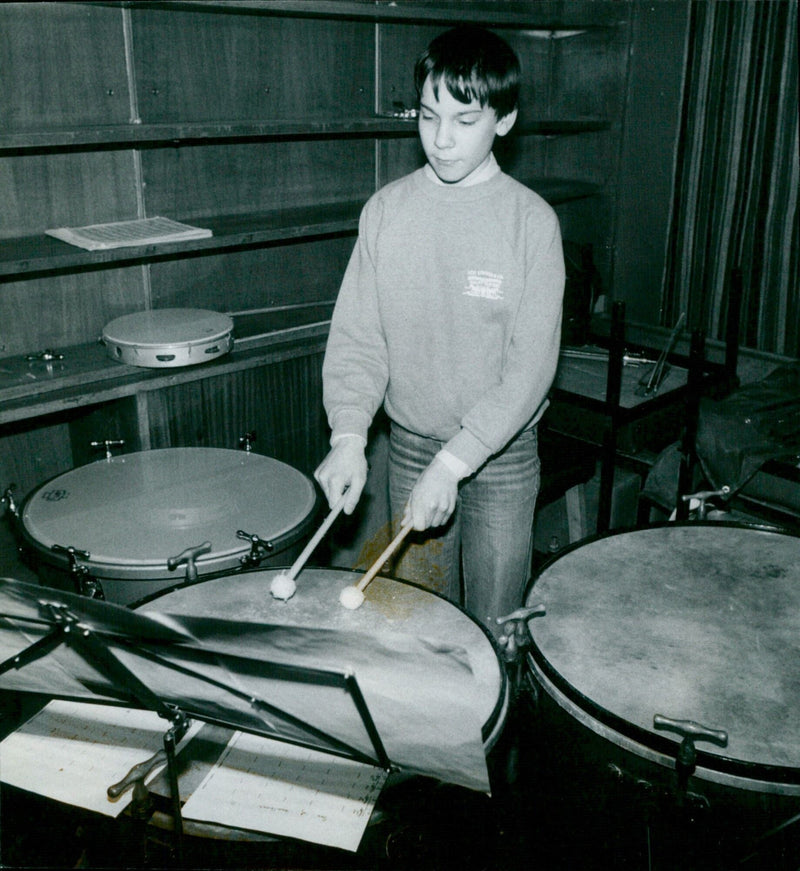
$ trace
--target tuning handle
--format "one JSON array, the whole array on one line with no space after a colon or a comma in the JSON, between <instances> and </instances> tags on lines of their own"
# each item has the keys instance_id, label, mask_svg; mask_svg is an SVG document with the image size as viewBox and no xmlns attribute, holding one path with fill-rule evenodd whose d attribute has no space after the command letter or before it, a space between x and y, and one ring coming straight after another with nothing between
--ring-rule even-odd
<instances>
[{"instance_id":1,"label":"tuning handle","mask_svg":"<svg viewBox=\"0 0 800 871\"><path fill-rule=\"evenodd\" d=\"M155 754L145 761L133 766L123 779L107 788L107 794L110 799L116 799L127 789L132 786L136 786L137 782L143 783L155 768L166 763L166 754L164 750L159 750Z\"/></svg>"},{"instance_id":2,"label":"tuning handle","mask_svg":"<svg viewBox=\"0 0 800 871\"><path fill-rule=\"evenodd\" d=\"M111 449L113 447L120 447L125 444L124 439L106 439L108 440L96 441L91 441L90 446L94 449L105 449L105 459L110 460L113 456Z\"/></svg>"},{"instance_id":3,"label":"tuning handle","mask_svg":"<svg viewBox=\"0 0 800 871\"><path fill-rule=\"evenodd\" d=\"M211 543L207 541L199 545L187 548L179 554L167 560L167 566L170 571L173 571L182 564L186 564L186 581L191 582L198 580L198 571L196 565L196 561L197 557L211 550Z\"/></svg>"},{"instance_id":4,"label":"tuning handle","mask_svg":"<svg viewBox=\"0 0 800 871\"><path fill-rule=\"evenodd\" d=\"M728 746L728 733L723 730L715 730L694 721L672 719L656 713L653 719L654 729L674 732L682 737L682 741L676 757L676 769L683 783L695 769L696 763L696 741L706 741L722 747Z\"/></svg>"},{"instance_id":5,"label":"tuning handle","mask_svg":"<svg viewBox=\"0 0 800 871\"><path fill-rule=\"evenodd\" d=\"M257 435L255 431L249 431L239 438L239 447L248 453L252 451L252 447L257 438Z\"/></svg>"}]
</instances>

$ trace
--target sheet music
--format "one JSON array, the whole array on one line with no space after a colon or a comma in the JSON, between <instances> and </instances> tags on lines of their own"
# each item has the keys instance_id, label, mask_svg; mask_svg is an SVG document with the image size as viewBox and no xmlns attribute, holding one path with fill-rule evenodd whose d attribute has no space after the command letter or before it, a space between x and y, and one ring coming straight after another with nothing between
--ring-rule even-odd
<instances>
[{"instance_id":1,"label":"sheet music","mask_svg":"<svg viewBox=\"0 0 800 871\"><path fill-rule=\"evenodd\" d=\"M101 250L212 237L212 230L196 227L161 217L150 218L66 228L46 229L46 234L86 250Z\"/></svg>"},{"instance_id":2,"label":"sheet music","mask_svg":"<svg viewBox=\"0 0 800 871\"><path fill-rule=\"evenodd\" d=\"M118 707L56 700L50 703L0 743L0 779L7 784L68 804L114 817L118 816L131 802L132 790L128 790L115 801L109 799L106 791L109 786L121 780L133 766L146 760L163 747L163 737L170 725L154 712ZM191 725L184 742L190 739L203 724L197 721ZM161 769L163 765L153 771L152 777Z\"/></svg>"},{"instance_id":3,"label":"sheet music","mask_svg":"<svg viewBox=\"0 0 800 871\"><path fill-rule=\"evenodd\" d=\"M187 801L183 810L184 818L264 832L356 851L387 776L382 769L258 736L236 732L218 762Z\"/></svg>"}]
</instances>

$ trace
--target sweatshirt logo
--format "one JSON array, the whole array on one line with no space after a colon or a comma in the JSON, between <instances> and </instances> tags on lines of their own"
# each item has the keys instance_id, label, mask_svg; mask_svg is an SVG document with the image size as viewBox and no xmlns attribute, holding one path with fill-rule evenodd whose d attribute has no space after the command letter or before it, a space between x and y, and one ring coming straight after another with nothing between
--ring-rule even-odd
<instances>
[{"instance_id":1,"label":"sweatshirt logo","mask_svg":"<svg viewBox=\"0 0 800 871\"><path fill-rule=\"evenodd\" d=\"M481 270L469 270L467 273L467 283L464 291L464 295L491 300L503 300L503 295L502 286L503 276L495 273Z\"/></svg>"}]
</instances>

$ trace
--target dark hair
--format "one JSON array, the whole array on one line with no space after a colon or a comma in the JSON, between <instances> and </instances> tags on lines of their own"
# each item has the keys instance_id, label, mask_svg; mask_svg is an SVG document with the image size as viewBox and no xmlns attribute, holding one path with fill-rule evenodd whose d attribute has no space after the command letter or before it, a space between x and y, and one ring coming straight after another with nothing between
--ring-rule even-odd
<instances>
[{"instance_id":1,"label":"dark hair","mask_svg":"<svg viewBox=\"0 0 800 871\"><path fill-rule=\"evenodd\" d=\"M430 76L436 97L442 78L448 91L458 100L467 104L475 98L482 107L488 104L501 119L517 108L520 83L520 68L518 58L506 41L484 28L473 25L462 25L442 33L433 40L417 61L414 70L414 81L419 99L426 79Z\"/></svg>"}]
</instances>

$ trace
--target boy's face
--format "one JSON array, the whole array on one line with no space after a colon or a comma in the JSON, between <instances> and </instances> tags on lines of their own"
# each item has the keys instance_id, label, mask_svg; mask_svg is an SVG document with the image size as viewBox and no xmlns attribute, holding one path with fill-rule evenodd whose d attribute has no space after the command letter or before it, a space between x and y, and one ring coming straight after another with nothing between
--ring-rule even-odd
<instances>
[{"instance_id":1,"label":"boy's face","mask_svg":"<svg viewBox=\"0 0 800 871\"><path fill-rule=\"evenodd\" d=\"M462 103L450 94L442 78L436 96L430 76L425 81L420 98L419 130L422 146L430 165L440 180L446 183L453 184L465 181L485 164L489 157L495 136L504 136L511 128L516 118L516 110L498 120L495 110L487 105L482 107L476 99L468 103Z\"/></svg>"}]
</instances>

